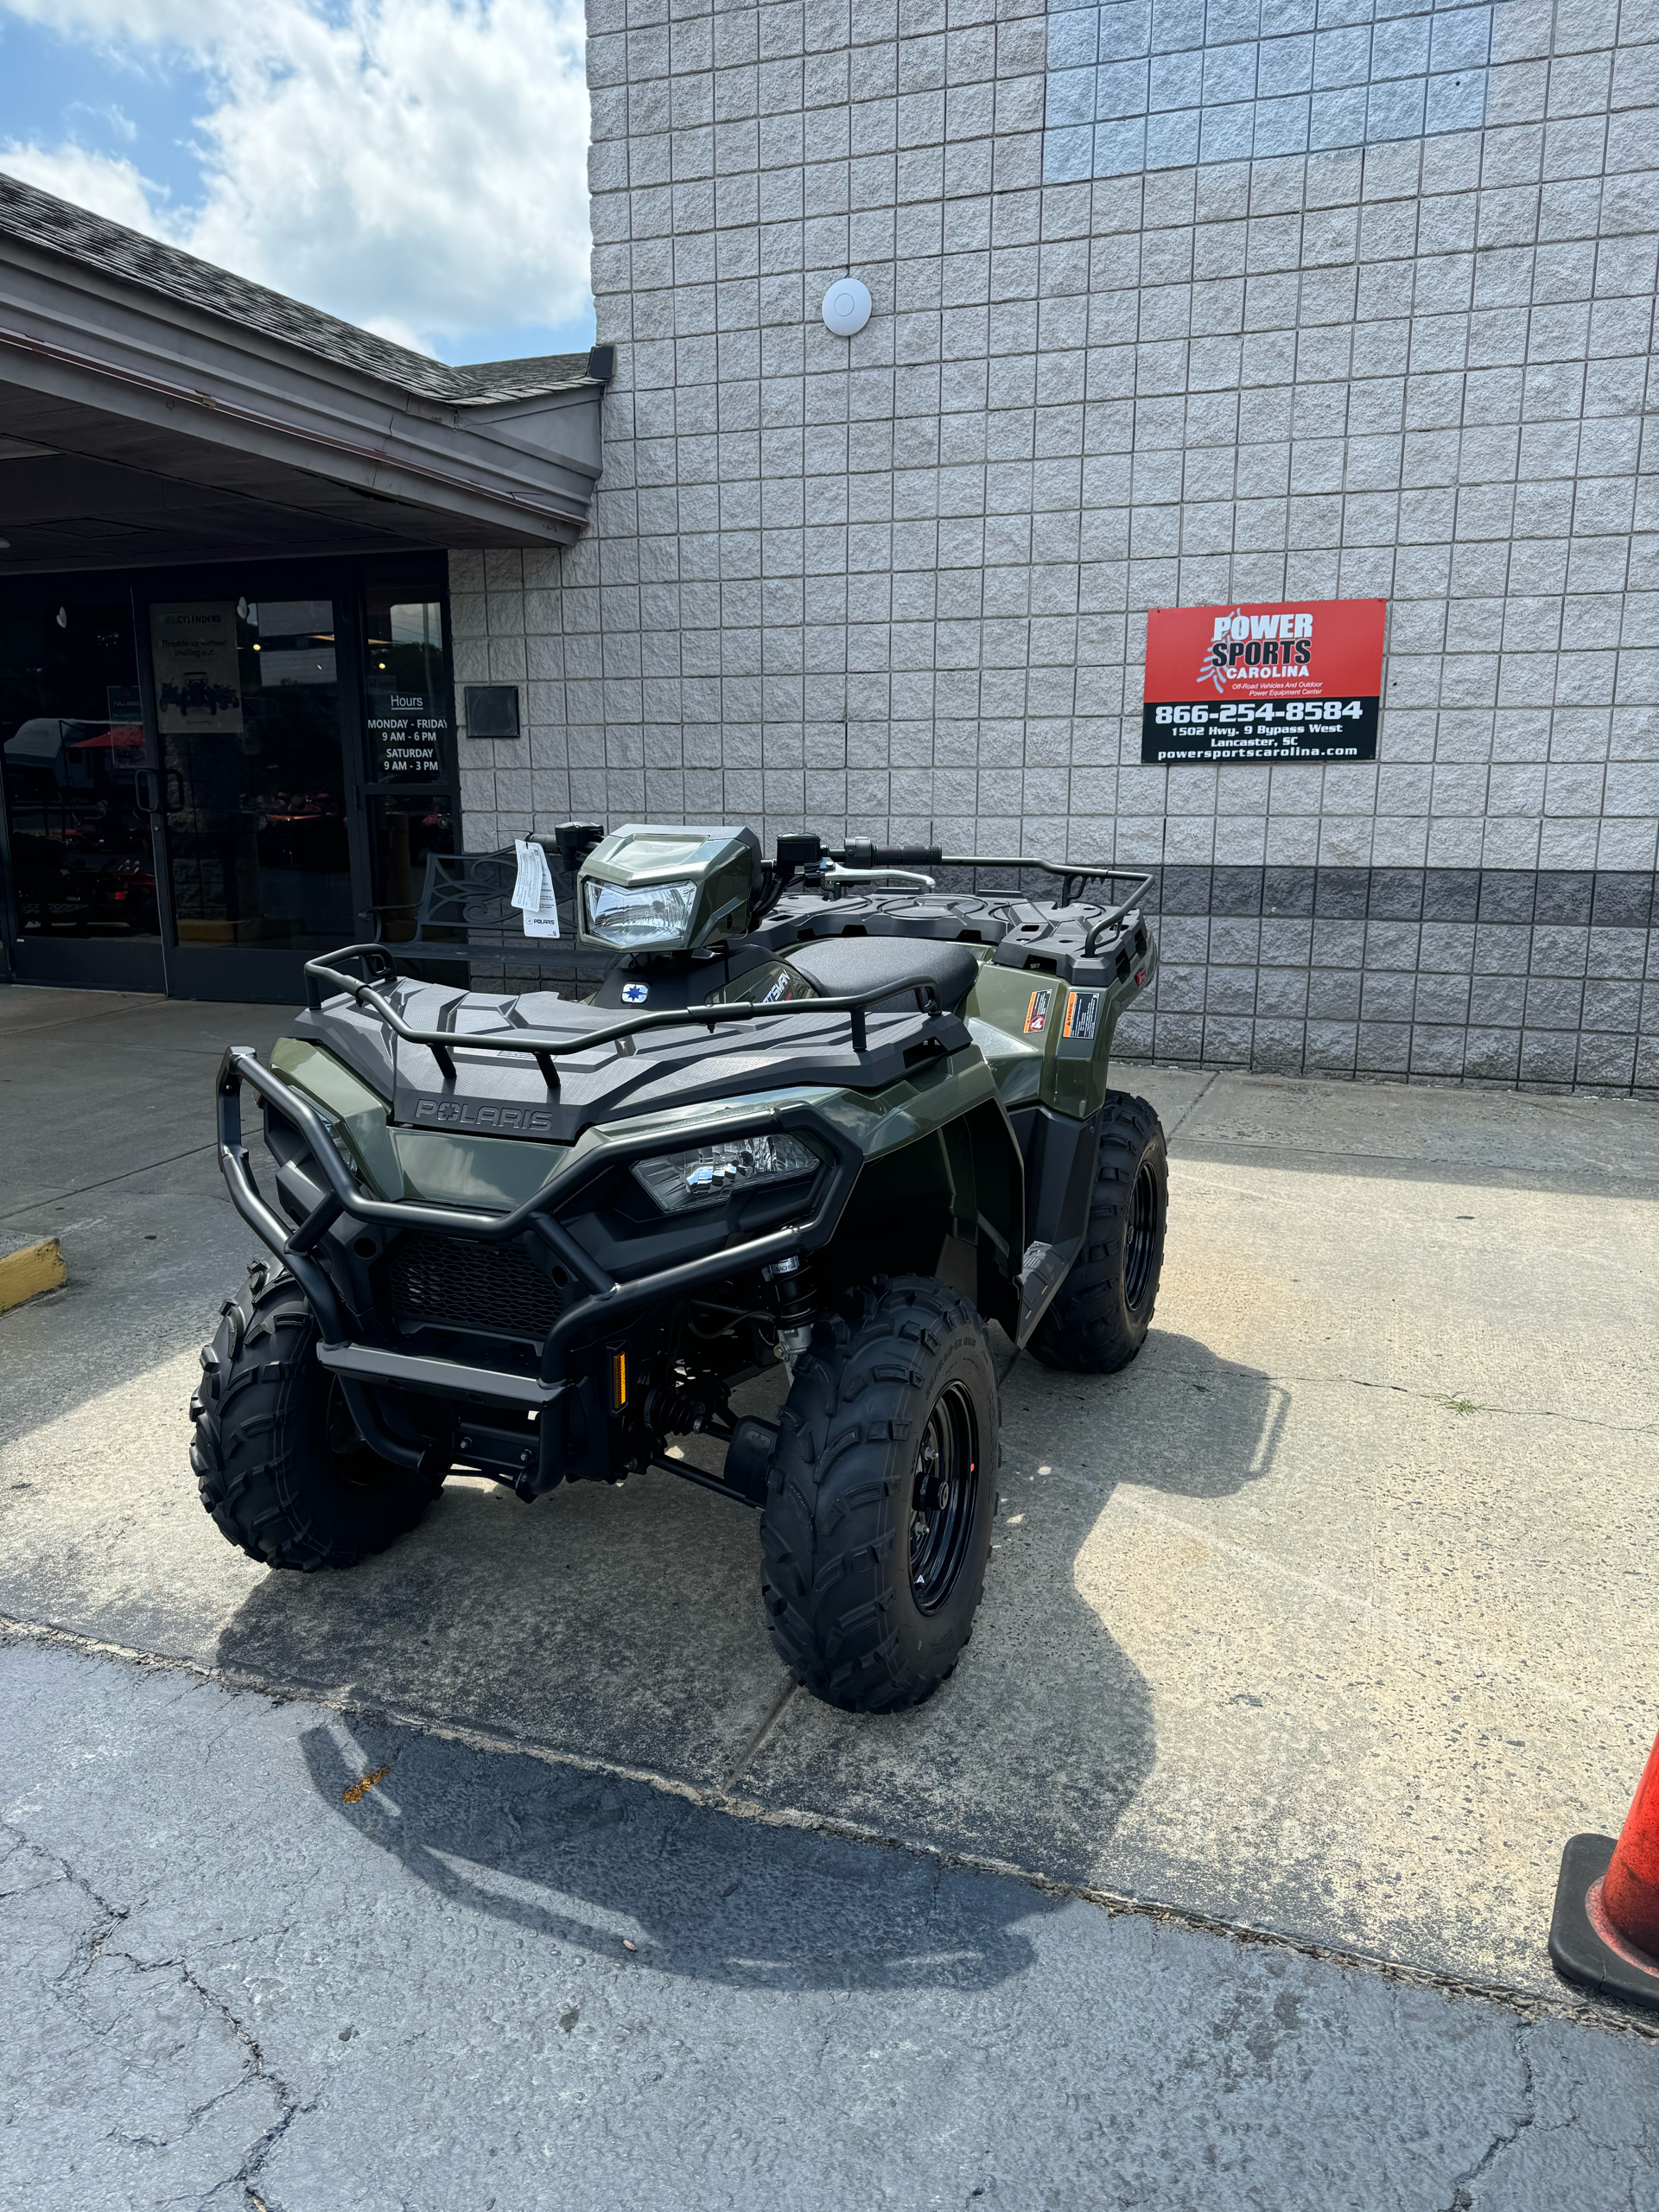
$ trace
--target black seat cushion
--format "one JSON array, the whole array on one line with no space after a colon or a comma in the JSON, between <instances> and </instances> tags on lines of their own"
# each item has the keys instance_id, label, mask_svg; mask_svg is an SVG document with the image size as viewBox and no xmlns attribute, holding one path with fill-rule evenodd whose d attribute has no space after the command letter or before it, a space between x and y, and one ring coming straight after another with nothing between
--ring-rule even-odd
<instances>
[{"instance_id":1,"label":"black seat cushion","mask_svg":"<svg viewBox=\"0 0 1659 2212\"><path fill-rule=\"evenodd\" d=\"M943 1005L957 1010L973 987L979 965L972 948L957 942L903 936L822 938L789 948L785 957L826 996L849 996L921 976L936 982Z\"/></svg>"}]
</instances>

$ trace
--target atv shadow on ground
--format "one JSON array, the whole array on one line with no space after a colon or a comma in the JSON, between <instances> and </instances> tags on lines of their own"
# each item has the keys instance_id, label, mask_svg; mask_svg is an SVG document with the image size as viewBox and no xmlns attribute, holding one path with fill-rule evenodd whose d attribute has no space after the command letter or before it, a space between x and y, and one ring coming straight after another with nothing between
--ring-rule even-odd
<instances>
[{"instance_id":1,"label":"atv shadow on ground","mask_svg":"<svg viewBox=\"0 0 1659 2212\"><path fill-rule=\"evenodd\" d=\"M353 1828L464 1915L508 1922L532 1937L614 1956L621 1963L683 1978L756 1989L982 1989L1026 1970L1036 1955L1023 1923L1056 1908L1022 1887L950 1871L923 1855L882 1853L874 1880L867 1843L734 1816L650 1788L518 1754L490 1754L362 1719L307 1730L301 1745L318 1794Z\"/></svg>"},{"instance_id":2,"label":"atv shadow on ground","mask_svg":"<svg viewBox=\"0 0 1659 2212\"><path fill-rule=\"evenodd\" d=\"M270 1575L221 1633L217 1657L227 1673L344 1697L359 1716L380 1707L646 1774L1073 1880L1112 1886L1113 1833L1156 1762L1153 1689L1127 1652L1146 1621L1180 1611L1184 1560L1197 1540L1177 1502L1228 1496L1268 1471L1283 1414L1283 1395L1256 1371L1217 1359L1192 1339L1155 1332L1135 1367L1115 1377L1059 1376L1022 1358L1004 1381L1003 1512L976 1637L954 1678L929 1706L894 1717L847 1716L790 1689L767 1643L759 1599L758 1522L743 1510L662 1475L557 1493L532 1510L481 1485L456 1482L416 1535L350 1575ZM606 1781L563 1773L584 1808L569 1831L472 1817L466 1801L402 1781L396 1818L341 1802L352 1778L319 1746L317 1787L417 1874L483 1909L592 1928L591 1911L639 1910L617 1895ZM877 1985L918 1968L896 1936L890 1955L872 1936L856 1966ZM1161 1495L1157 1516L1109 1510L1119 1484ZM852 1972L838 1937L830 1957L792 1956L792 1975ZM960 1971L997 1974L1018 1962L1008 1955L964 1955Z\"/></svg>"}]
</instances>

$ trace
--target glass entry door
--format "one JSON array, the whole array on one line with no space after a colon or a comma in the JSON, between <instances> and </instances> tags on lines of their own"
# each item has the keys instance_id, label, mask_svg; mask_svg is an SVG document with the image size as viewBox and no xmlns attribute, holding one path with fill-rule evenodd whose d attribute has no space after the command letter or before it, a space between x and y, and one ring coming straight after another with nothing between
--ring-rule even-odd
<instances>
[{"instance_id":1,"label":"glass entry door","mask_svg":"<svg viewBox=\"0 0 1659 2212\"><path fill-rule=\"evenodd\" d=\"M47 594L9 594L0 610L0 759L9 861L10 930L18 981L160 992L165 984L153 821L159 790L143 726L130 593L67 583Z\"/></svg>"},{"instance_id":2,"label":"glass entry door","mask_svg":"<svg viewBox=\"0 0 1659 2212\"><path fill-rule=\"evenodd\" d=\"M375 938L428 950L416 925L428 855L454 849L456 769L442 555L401 555L0 583L0 906L19 980L161 991L193 998L294 1002L305 995L304 963L317 953Z\"/></svg>"},{"instance_id":3,"label":"glass entry door","mask_svg":"<svg viewBox=\"0 0 1659 2212\"><path fill-rule=\"evenodd\" d=\"M147 607L148 641L165 800L168 872L178 974L171 987L187 995L261 995L261 985L281 983L283 996L301 989L303 957L350 941L355 933L346 746L342 707L351 673L335 597L231 596L228 588L213 598L156 600Z\"/></svg>"},{"instance_id":4,"label":"glass entry door","mask_svg":"<svg viewBox=\"0 0 1659 2212\"><path fill-rule=\"evenodd\" d=\"M394 944L415 939L428 855L452 853L455 843L451 690L441 601L429 569L384 564L367 581L364 601L366 719L366 810L378 934ZM431 972L442 972L443 950L422 938L423 954Z\"/></svg>"}]
</instances>

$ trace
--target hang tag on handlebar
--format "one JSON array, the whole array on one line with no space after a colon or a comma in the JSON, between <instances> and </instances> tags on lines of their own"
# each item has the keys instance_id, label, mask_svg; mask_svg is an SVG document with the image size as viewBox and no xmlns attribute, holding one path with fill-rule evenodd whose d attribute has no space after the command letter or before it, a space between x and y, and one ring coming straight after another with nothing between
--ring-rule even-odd
<instances>
[{"instance_id":1,"label":"hang tag on handlebar","mask_svg":"<svg viewBox=\"0 0 1659 2212\"><path fill-rule=\"evenodd\" d=\"M524 933L529 938L552 938L561 935L556 893L545 852L539 844L521 838L514 841L518 869L510 903L522 912Z\"/></svg>"}]
</instances>

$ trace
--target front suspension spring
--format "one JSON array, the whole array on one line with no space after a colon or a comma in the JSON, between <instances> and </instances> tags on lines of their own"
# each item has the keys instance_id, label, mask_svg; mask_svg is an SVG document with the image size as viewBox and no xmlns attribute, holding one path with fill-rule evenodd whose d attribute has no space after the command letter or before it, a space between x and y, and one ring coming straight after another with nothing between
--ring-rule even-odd
<instances>
[{"instance_id":1,"label":"front suspension spring","mask_svg":"<svg viewBox=\"0 0 1659 2212\"><path fill-rule=\"evenodd\" d=\"M780 1330L802 1327L810 1323L817 1306L809 1262L792 1255L766 1267L764 1272Z\"/></svg>"}]
</instances>

